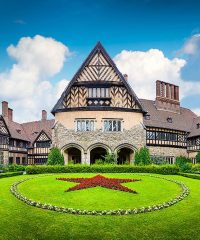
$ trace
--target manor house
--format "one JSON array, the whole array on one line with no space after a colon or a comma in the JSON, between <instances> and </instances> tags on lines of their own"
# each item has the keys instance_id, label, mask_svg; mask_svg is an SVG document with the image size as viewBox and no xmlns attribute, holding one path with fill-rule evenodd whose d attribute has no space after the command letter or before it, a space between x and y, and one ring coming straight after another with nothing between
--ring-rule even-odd
<instances>
[{"instance_id":1,"label":"manor house","mask_svg":"<svg viewBox=\"0 0 200 240\"><path fill-rule=\"evenodd\" d=\"M131 163L134 161L134 155L136 150L144 146L148 146L152 158L161 158L170 163L174 163L175 157L182 155L191 158L191 162L195 162L195 157L200 148L200 118L193 112L189 109L182 107L179 100L179 87L172 84L157 80L155 84L156 92L155 100L139 99L129 83L128 76L120 72L102 45L99 41L83 63L68 85L52 110L52 114L55 116L55 120L47 120L45 111L42 112L42 119L39 121L20 124L13 121L12 114L12 109L8 108L8 102L2 102L2 114L0 120L0 164L14 163L21 164L42 164L46 163L49 150L51 146L55 146L59 147L64 155L66 164L69 162L91 164L95 163L95 160L102 158L107 152L118 153L118 163L122 164L126 162Z\"/></svg>"}]
</instances>

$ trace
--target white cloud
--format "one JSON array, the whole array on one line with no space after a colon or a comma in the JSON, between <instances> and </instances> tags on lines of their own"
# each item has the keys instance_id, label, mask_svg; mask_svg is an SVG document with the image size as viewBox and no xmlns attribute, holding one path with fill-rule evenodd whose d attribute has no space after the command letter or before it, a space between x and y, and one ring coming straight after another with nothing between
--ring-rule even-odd
<instances>
[{"instance_id":1,"label":"white cloud","mask_svg":"<svg viewBox=\"0 0 200 240\"><path fill-rule=\"evenodd\" d=\"M200 108L195 108L191 110L194 112L199 116L200 116Z\"/></svg>"},{"instance_id":2,"label":"white cloud","mask_svg":"<svg viewBox=\"0 0 200 240\"><path fill-rule=\"evenodd\" d=\"M145 52L139 51L130 51L124 50L113 58L120 71L124 74L128 74L128 80L130 84L136 93L140 98L155 99L155 81L160 80L172 83L180 86L181 97L198 94L200 91L200 82L195 82L183 81L181 74L181 71L187 63L184 59L180 58L176 58L170 59L164 56L163 52L157 49L151 49Z\"/></svg>"},{"instance_id":3,"label":"white cloud","mask_svg":"<svg viewBox=\"0 0 200 240\"><path fill-rule=\"evenodd\" d=\"M192 36L188 39L187 40L184 45L180 51L181 54L189 54L194 55L199 51L200 47L200 34L196 34Z\"/></svg>"},{"instance_id":4,"label":"white cloud","mask_svg":"<svg viewBox=\"0 0 200 240\"><path fill-rule=\"evenodd\" d=\"M54 84L50 82L53 76L60 72L66 59L70 54L68 47L61 43L51 38L46 38L37 34L34 38L27 37L21 38L16 46L12 45L7 48L8 55L13 58L16 62L9 71L0 73L0 84L1 88L0 95L0 99L4 100L8 100L10 104L14 109L15 120L21 121L34 120L40 118L40 110L45 109L50 110L55 103L58 96L57 91L60 91L60 87L66 84L66 79Z\"/></svg>"}]
</instances>

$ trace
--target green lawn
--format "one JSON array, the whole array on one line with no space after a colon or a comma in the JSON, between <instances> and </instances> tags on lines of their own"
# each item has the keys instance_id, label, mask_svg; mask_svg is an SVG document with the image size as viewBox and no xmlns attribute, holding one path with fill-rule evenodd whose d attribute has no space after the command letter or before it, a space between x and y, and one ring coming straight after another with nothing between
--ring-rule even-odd
<instances>
[{"instance_id":1,"label":"green lawn","mask_svg":"<svg viewBox=\"0 0 200 240\"><path fill-rule=\"evenodd\" d=\"M9 191L11 184L29 176L17 176L15 177L0 179L0 239L4 240L11 239L105 239L186 239L200 239L200 189L199 187L200 181L180 176L164 176L167 178L172 178L184 182L189 188L192 193L182 201L173 206L159 211L143 214L123 216L84 216L65 214L44 210L29 206L15 198ZM19 187L20 192L32 199L55 204L61 206L94 209L103 209L132 207L146 205L150 205L153 203L161 203L174 197L180 192L180 188L174 183L159 179L151 178L147 176L140 176L136 174L106 174L104 175L110 177L131 178L142 178L141 182L126 183L125 185L133 189L137 190L138 194L133 194L100 188L89 189L65 193L64 190L76 183L56 181L55 178L61 176L71 177L94 176L94 174L57 174L38 178L22 183Z\"/></svg>"}]
</instances>

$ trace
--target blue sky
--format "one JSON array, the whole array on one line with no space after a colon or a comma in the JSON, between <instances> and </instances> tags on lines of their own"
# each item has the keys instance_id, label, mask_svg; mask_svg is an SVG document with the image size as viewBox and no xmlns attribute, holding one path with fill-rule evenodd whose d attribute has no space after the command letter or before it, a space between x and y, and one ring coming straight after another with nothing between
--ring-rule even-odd
<instances>
[{"instance_id":1,"label":"blue sky","mask_svg":"<svg viewBox=\"0 0 200 240\"><path fill-rule=\"evenodd\" d=\"M188 0L170 0L166 1L158 0L115 0L100 1L82 0L77 1L57 0L0 0L0 74L9 71L15 61L8 54L6 48L12 44L16 46L19 41L22 37L29 37L33 38L36 34L45 37L50 37L62 43L68 47L71 54L67 59L62 69L50 79L52 85L62 79L70 79L98 40L100 40L113 58L123 50L147 52L150 49L157 49L163 52L164 56L169 59L177 57L188 61L185 67L181 67L181 76L184 80L196 82L200 81L199 75L200 70L196 71L199 67L200 54L189 54L184 51L180 51L189 40L195 35L200 34L200 1ZM183 104L187 107L196 108L200 108L200 103L198 103L199 95L197 91L193 96L186 95L183 99Z\"/></svg>"}]
</instances>

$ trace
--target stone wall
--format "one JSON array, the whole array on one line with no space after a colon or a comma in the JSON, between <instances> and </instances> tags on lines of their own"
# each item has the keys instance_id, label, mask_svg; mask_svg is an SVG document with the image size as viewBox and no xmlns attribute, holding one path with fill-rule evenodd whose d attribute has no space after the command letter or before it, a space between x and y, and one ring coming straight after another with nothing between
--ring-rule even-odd
<instances>
[{"instance_id":1,"label":"stone wall","mask_svg":"<svg viewBox=\"0 0 200 240\"><path fill-rule=\"evenodd\" d=\"M166 147L157 146L157 147L152 146L148 146L151 155L160 156L173 156L175 157L180 156L184 156L188 157L187 149L180 148Z\"/></svg>"},{"instance_id":2,"label":"stone wall","mask_svg":"<svg viewBox=\"0 0 200 240\"><path fill-rule=\"evenodd\" d=\"M114 151L119 149L121 147L130 147L132 150L137 149L145 145L146 140L145 137L145 130L142 124L138 124L129 130L125 130L122 132L103 132L100 129L95 131L89 132L77 132L73 130L65 128L61 123L57 122L54 127L53 132L53 146L57 146L63 151L71 146L76 147L80 149L82 153L82 163L90 163L90 152L93 148L98 147L103 147L110 151Z\"/></svg>"}]
</instances>

